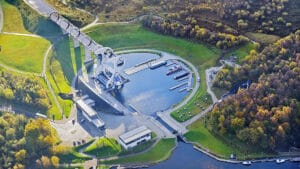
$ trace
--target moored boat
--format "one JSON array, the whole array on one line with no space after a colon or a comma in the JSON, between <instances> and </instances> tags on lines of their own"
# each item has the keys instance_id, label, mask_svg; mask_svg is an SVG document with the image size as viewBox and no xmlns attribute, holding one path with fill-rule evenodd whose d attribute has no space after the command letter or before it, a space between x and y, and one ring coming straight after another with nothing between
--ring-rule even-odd
<instances>
[{"instance_id":1,"label":"moored boat","mask_svg":"<svg viewBox=\"0 0 300 169\"><path fill-rule=\"evenodd\" d=\"M276 163L278 164L283 163L287 160L283 159L276 159Z\"/></svg>"},{"instance_id":2,"label":"moored boat","mask_svg":"<svg viewBox=\"0 0 300 169\"><path fill-rule=\"evenodd\" d=\"M242 164L245 165L251 165L252 164L251 161L243 161Z\"/></svg>"}]
</instances>

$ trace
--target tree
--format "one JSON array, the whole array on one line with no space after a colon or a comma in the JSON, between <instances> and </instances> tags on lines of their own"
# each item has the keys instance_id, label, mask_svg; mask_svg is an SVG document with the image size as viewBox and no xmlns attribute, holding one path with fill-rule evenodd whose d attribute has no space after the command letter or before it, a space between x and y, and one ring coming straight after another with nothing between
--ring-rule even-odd
<instances>
[{"instance_id":1,"label":"tree","mask_svg":"<svg viewBox=\"0 0 300 169\"><path fill-rule=\"evenodd\" d=\"M22 164L21 164L18 163L14 165L13 169L25 169L25 166Z\"/></svg>"},{"instance_id":2,"label":"tree","mask_svg":"<svg viewBox=\"0 0 300 169\"><path fill-rule=\"evenodd\" d=\"M60 167L59 166L59 158L56 156L52 156L51 159L51 164L56 168Z\"/></svg>"},{"instance_id":3,"label":"tree","mask_svg":"<svg viewBox=\"0 0 300 169\"><path fill-rule=\"evenodd\" d=\"M50 168L51 167L51 163L49 158L46 156L42 156L41 158L36 161L38 166L41 168Z\"/></svg>"},{"instance_id":4,"label":"tree","mask_svg":"<svg viewBox=\"0 0 300 169\"><path fill-rule=\"evenodd\" d=\"M22 149L17 152L15 154L16 161L21 163L24 162L24 161L26 157L26 150L24 149Z\"/></svg>"}]
</instances>

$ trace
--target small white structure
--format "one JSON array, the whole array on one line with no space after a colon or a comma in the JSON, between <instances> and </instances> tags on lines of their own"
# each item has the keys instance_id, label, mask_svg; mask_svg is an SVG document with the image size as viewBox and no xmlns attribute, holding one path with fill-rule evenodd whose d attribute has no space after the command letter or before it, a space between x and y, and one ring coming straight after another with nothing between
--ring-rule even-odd
<instances>
[{"instance_id":1,"label":"small white structure","mask_svg":"<svg viewBox=\"0 0 300 169\"><path fill-rule=\"evenodd\" d=\"M104 128L105 123L104 122L98 115L96 111L92 108L82 99L81 99L77 101L76 102L77 106L82 110L83 115L88 121L93 123L96 127L101 129Z\"/></svg>"},{"instance_id":2,"label":"small white structure","mask_svg":"<svg viewBox=\"0 0 300 169\"><path fill-rule=\"evenodd\" d=\"M142 143L151 139L151 130L149 130L146 126L142 126L135 129L123 134L119 136L119 142L126 150L134 147L141 143Z\"/></svg>"}]
</instances>

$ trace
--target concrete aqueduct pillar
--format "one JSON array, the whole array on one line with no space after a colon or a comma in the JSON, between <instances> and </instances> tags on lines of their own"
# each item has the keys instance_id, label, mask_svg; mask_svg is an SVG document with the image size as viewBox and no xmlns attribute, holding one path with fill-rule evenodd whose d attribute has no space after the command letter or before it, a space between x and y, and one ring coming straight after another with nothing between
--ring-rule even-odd
<instances>
[{"instance_id":1,"label":"concrete aqueduct pillar","mask_svg":"<svg viewBox=\"0 0 300 169\"><path fill-rule=\"evenodd\" d=\"M75 38L73 38L73 42L74 48L76 48L80 47L80 42Z\"/></svg>"},{"instance_id":2,"label":"concrete aqueduct pillar","mask_svg":"<svg viewBox=\"0 0 300 169\"><path fill-rule=\"evenodd\" d=\"M91 52L88 47L85 46L84 50L85 52L85 57L84 61L85 63L92 60L93 59L91 55Z\"/></svg>"}]
</instances>

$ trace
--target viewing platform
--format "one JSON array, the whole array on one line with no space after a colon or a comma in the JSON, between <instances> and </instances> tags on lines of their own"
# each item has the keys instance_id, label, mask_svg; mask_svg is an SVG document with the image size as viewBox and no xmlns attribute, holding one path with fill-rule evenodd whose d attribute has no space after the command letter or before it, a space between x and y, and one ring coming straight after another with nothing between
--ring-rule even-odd
<instances>
[{"instance_id":1,"label":"viewing platform","mask_svg":"<svg viewBox=\"0 0 300 169\"><path fill-rule=\"evenodd\" d=\"M125 70L124 69L125 74L130 75L137 73L148 68L149 66L148 64L156 59L151 59L149 60L144 62L136 65Z\"/></svg>"},{"instance_id":2,"label":"viewing platform","mask_svg":"<svg viewBox=\"0 0 300 169\"><path fill-rule=\"evenodd\" d=\"M154 69L158 67L166 64L167 62L165 58L163 57L162 57L158 59L151 59L147 61L140 63L132 67L128 68L125 70L124 71L126 75L131 75L139 72L149 68L152 69Z\"/></svg>"}]
</instances>

